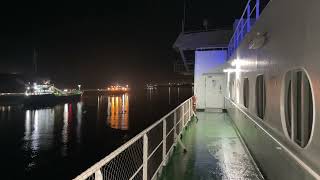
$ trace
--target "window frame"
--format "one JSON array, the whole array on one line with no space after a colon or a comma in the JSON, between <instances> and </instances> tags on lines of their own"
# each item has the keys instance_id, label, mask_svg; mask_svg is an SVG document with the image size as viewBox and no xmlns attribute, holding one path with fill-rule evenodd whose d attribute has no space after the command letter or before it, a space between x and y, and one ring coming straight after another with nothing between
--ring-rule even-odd
<instances>
[{"instance_id":1,"label":"window frame","mask_svg":"<svg viewBox=\"0 0 320 180\"><path fill-rule=\"evenodd\" d=\"M311 143L314 129L315 118L316 116L315 108L314 93L310 77L307 71L303 68L296 68L288 71L284 74L282 81L281 104L281 116L283 129L287 138L297 146L301 148L306 148ZM306 106L300 104L307 104ZM308 109L304 108L308 106ZM300 96L297 94L299 92ZM292 110L295 109L295 111Z\"/></svg>"}]
</instances>

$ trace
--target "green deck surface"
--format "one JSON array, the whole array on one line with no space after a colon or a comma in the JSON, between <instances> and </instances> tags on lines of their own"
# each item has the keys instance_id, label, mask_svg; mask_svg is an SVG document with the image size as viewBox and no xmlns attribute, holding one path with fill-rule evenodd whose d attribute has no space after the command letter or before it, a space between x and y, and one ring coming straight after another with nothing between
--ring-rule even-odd
<instances>
[{"instance_id":1,"label":"green deck surface","mask_svg":"<svg viewBox=\"0 0 320 180\"><path fill-rule=\"evenodd\" d=\"M240 179L263 179L259 171L255 167L250 157L245 150L233 126L229 117L226 113L217 113L197 112L198 121L194 120L192 121L182 136L182 141L187 149L186 154L178 143L167 165L163 170L160 177L161 180L197 180L220 179Z\"/></svg>"}]
</instances>

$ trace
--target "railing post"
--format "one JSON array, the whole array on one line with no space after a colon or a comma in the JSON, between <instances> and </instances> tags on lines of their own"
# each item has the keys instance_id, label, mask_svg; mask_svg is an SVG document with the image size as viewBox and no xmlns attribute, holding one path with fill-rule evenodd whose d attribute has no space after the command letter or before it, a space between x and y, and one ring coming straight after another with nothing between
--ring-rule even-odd
<instances>
[{"instance_id":1,"label":"railing post","mask_svg":"<svg viewBox=\"0 0 320 180\"><path fill-rule=\"evenodd\" d=\"M143 139L143 180L147 180L148 178L147 174L148 170L148 139L147 134L148 133L144 134Z\"/></svg>"},{"instance_id":2,"label":"railing post","mask_svg":"<svg viewBox=\"0 0 320 180\"><path fill-rule=\"evenodd\" d=\"M256 19L257 21L260 15L260 0L256 0Z\"/></svg>"},{"instance_id":3,"label":"railing post","mask_svg":"<svg viewBox=\"0 0 320 180\"><path fill-rule=\"evenodd\" d=\"M250 11L251 11L250 7L250 3L248 3L247 10L247 22L248 20L247 25L247 32L250 32L250 27L251 29L250 25L251 26Z\"/></svg>"},{"instance_id":4,"label":"railing post","mask_svg":"<svg viewBox=\"0 0 320 180\"><path fill-rule=\"evenodd\" d=\"M192 99L189 99L189 120L191 120L192 114Z\"/></svg>"},{"instance_id":5,"label":"railing post","mask_svg":"<svg viewBox=\"0 0 320 180\"><path fill-rule=\"evenodd\" d=\"M184 109L185 104L186 103L182 104L182 110L183 114L182 112L182 117L183 129L185 126L185 107Z\"/></svg>"},{"instance_id":6,"label":"railing post","mask_svg":"<svg viewBox=\"0 0 320 180\"><path fill-rule=\"evenodd\" d=\"M163 155L162 153L163 159L163 166L167 165L166 164L166 119L164 119L163 122Z\"/></svg>"},{"instance_id":7,"label":"railing post","mask_svg":"<svg viewBox=\"0 0 320 180\"><path fill-rule=\"evenodd\" d=\"M174 144L176 142L177 136L177 128L176 130L177 124L177 113L176 112L178 111L174 111Z\"/></svg>"},{"instance_id":8,"label":"railing post","mask_svg":"<svg viewBox=\"0 0 320 180\"><path fill-rule=\"evenodd\" d=\"M102 175L101 170L99 170L94 173L95 175L95 180L103 180L103 176Z\"/></svg>"},{"instance_id":9,"label":"railing post","mask_svg":"<svg viewBox=\"0 0 320 180\"><path fill-rule=\"evenodd\" d=\"M188 116L187 121L188 122L189 122L190 114L190 98L187 103L188 105L188 109L187 107L188 110L187 118Z\"/></svg>"}]
</instances>

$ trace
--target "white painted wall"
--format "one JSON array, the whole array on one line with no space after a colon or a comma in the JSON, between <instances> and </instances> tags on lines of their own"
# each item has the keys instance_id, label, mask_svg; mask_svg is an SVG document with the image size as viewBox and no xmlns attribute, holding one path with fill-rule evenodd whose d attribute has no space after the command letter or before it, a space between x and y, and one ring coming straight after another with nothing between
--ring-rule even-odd
<instances>
[{"instance_id":1,"label":"white painted wall","mask_svg":"<svg viewBox=\"0 0 320 180\"><path fill-rule=\"evenodd\" d=\"M194 93L196 97L197 103L197 109L204 109L206 108L205 103L205 74L211 73L215 73L217 70L217 68L221 67L226 61L227 55L227 51L225 50L211 50L209 51L195 51L195 61L194 82Z\"/></svg>"},{"instance_id":2,"label":"white painted wall","mask_svg":"<svg viewBox=\"0 0 320 180\"><path fill-rule=\"evenodd\" d=\"M260 165L263 172L270 179L288 179L292 180L309 179L320 179L320 145L319 141L320 137L320 37L320 23L319 19L320 15L320 0L314 0L304 1L298 0L275 0L270 2L263 11L259 19L242 41L237 49L229 60L234 66L227 67L236 70L230 73L230 80L234 79L235 84L233 90L234 98L233 102L238 106L231 106L230 113L234 121L255 158ZM314 109L314 116L313 129L311 133L311 140L305 149L300 147L288 136L285 112L286 84L286 73L295 69L303 69L308 75L313 91ZM265 76L266 92L266 106L264 119L262 120L257 116L255 88L257 76L262 74ZM249 78L249 108L243 107L243 82L244 78ZM259 42L262 33L265 40L264 44L257 49L249 49L250 42ZM281 151L273 150L281 147Z\"/></svg>"}]
</instances>

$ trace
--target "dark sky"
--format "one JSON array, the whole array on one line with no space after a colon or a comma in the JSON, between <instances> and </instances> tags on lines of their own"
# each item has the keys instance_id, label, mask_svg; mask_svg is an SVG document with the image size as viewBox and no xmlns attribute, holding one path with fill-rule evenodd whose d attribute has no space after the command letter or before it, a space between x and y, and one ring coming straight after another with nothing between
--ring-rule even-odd
<instances>
[{"instance_id":1,"label":"dark sky","mask_svg":"<svg viewBox=\"0 0 320 180\"><path fill-rule=\"evenodd\" d=\"M0 11L0 22L1 26L0 35L0 72L10 72L29 73L33 71L32 60L33 48L39 48L39 73L50 77L59 83L68 85L80 83L95 87L118 81L130 83L174 79L173 67L172 63L178 56L171 47L181 30L181 20L183 16L183 0L133 0L127 1L113 0L106 0L101 3L96 3L92 1L61 3L57 1L43 1L43 3L34 3L6 5L2 5ZM210 28L231 28L234 19L240 17L246 1L234 0L186 0L186 27L194 29L202 28L202 22L203 18L208 18Z\"/></svg>"}]
</instances>

